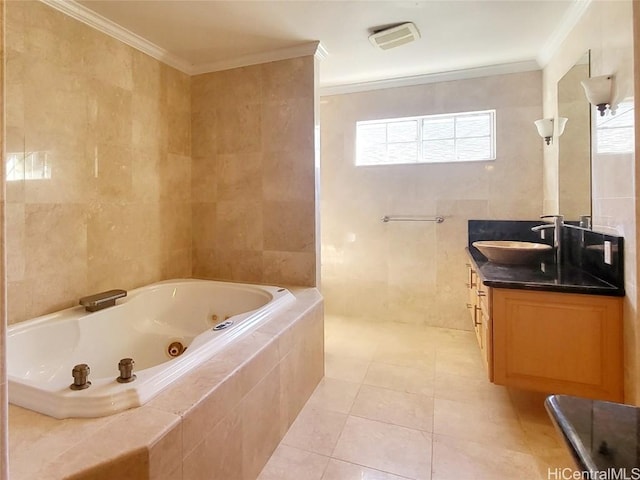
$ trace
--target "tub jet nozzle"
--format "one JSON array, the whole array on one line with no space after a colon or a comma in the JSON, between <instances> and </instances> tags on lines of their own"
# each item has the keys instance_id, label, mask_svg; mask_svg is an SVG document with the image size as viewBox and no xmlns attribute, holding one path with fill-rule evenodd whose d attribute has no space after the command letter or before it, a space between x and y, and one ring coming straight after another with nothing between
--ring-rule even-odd
<instances>
[{"instance_id":1,"label":"tub jet nozzle","mask_svg":"<svg viewBox=\"0 0 640 480\"><path fill-rule=\"evenodd\" d=\"M92 384L88 380L88 376L90 372L90 367L86 364L79 364L74 366L72 370L72 374L74 381L69 388L73 390L82 390L87 388Z\"/></svg>"},{"instance_id":2,"label":"tub jet nozzle","mask_svg":"<svg viewBox=\"0 0 640 480\"><path fill-rule=\"evenodd\" d=\"M135 363L132 358L125 358L121 359L118 365L118 368L120 372L120 376L116 379L118 383L128 383L133 381L136 379L136 375L133 372L133 367Z\"/></svg>"}]
</instances>

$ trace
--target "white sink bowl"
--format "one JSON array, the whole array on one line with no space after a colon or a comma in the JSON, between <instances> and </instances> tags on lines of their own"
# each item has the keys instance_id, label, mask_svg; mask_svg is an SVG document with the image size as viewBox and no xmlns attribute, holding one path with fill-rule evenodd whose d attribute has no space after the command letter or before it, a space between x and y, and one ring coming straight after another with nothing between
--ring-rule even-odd
<instances>
[{"instance_id":1,"label":"white sink bowl","mask_svg":"<svg viewBox=\"0 0 640 480\"><path fill-rule=\"evenodd\" d=\"M533 263L540 260L544 255L552 250L551 245L530 242L512 241L476 241L471 244L480 251L490 262L502 264L515 265L523 265Z\"/></svg>"}]
</instances>

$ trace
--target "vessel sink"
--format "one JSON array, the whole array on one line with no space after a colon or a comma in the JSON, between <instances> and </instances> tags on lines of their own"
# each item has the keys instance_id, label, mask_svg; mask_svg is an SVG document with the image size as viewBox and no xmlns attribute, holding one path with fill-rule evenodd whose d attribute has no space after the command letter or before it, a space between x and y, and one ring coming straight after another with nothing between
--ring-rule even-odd
<instances>
[{"instance_id":1,"label":"vessel sink","mask_svg":"<svg viewBox=\"0 0 640 480\"><path fill-rule=\"evenodd\" d=\"M550 245L539 243L516 241L476 241L471 244L480 251L490 262L502 264L515 265L521 265L533 263L540 260L545 254L549 253L553 249Z\"/></svg>"}]
</instances>

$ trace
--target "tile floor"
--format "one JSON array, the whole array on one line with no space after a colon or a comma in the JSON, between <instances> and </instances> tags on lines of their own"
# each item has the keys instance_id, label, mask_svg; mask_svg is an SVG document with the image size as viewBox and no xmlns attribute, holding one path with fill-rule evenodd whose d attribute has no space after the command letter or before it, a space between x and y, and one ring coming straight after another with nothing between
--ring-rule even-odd
<instances>
[{"instance_id":1,"label":"tile floor","mask_svg":"<svg viewBox=\"0 0 640 480\"><path fill-rule=\"evenodd\" d=\"M323 379L259 476L259 480L459 480L488 479L540 480L548 478L547 469L571 467L571 461L548 419L542 403L546 395L508 389L489 383L484 372L474 334L470 332L392 323L369 323L359 320L327 316L325 322L326 373Z\"/></svg>"}]
</instances>

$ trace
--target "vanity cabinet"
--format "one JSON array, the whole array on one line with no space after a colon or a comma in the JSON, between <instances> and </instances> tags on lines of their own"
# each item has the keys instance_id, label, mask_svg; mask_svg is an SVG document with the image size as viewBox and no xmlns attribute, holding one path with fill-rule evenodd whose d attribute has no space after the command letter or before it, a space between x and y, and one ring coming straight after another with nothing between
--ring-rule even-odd
<instances>
[{"instance_id":1,"label":"vanity cabinet","mask_svg":"<svg viewBox=\"0 0 640 480\"><path fill-rule=\"evenodd\" d=\"M491 308L491 288L484 286L475 269L469 264L467 264L468 274L468 280L467 285L469 300L466 306L470 314L477 340L480 348L483 361L489 375L489 379L493 382L492 357L492 349Z\"/></svg>"},{"instance_id":2,"label":"vanity cabinet","mask_svg":"<svg viewBox=\"0 0 640 480\"><path fill-rule=\"evenodd\" d=\"M469 309L490 381L502 385L537 391L559 393L612 401L623 401L623 393L622 297L507 288L486 287L474 267L468 264L469 278Z\"/></svg>"}]
</instances>

